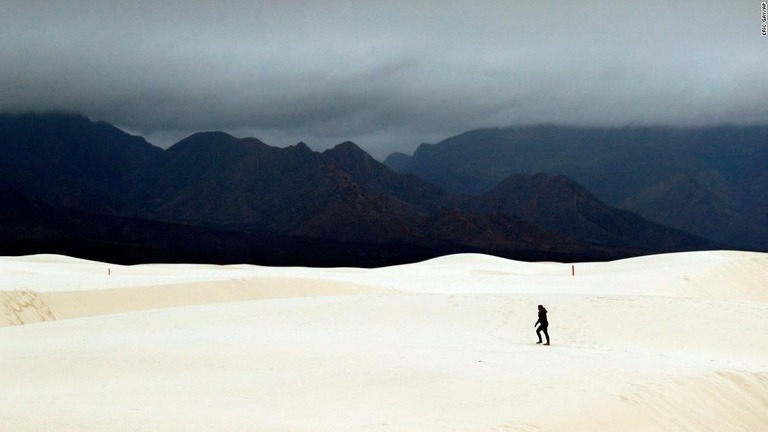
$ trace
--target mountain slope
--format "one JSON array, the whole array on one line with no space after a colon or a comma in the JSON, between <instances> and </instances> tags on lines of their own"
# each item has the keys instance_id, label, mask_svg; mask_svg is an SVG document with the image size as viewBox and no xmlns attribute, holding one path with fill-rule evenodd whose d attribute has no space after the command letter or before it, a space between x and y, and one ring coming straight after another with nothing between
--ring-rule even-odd
<instances>
[{"instance_id":1,"label":"mountain slope","mask_svg":"<svg viewBox=\"0 0 768 432\"><path fill-rule=\"evenodd\" d=\"M656 222L742 249L768 250L768 177L765 168L768 164L768 127L738 127L732 126L697 128L584 128L549 126L530 126L513 128L476 130L447 139L437 144L422 144L410 159L399 153L386 160L387 165L404 173L412 173L448 190L458 193L482 194L510 175L544 173L569 176L608 204L635 212Z\"/></svg>"},{"instance_id":2,"label":"mountain slope","mask_svg":"<svg viewBox=\"0 0 768 432\"><path fill-rule=\"evenodd\" d=\"M632 248L642 251L664 249L673 250L677 248L686 249L715 248L715 244L682 232L652 223L635 214L610 207L596 199L590 192L565 176L539 175L514 175L506 179L489 192L468 201L468 207L474 211L490 214L497 213L516 216L549 231L603 246L610 247Z\"/></svg>"},{"instance_id":3,"label":"mountain slope","mask_svg":"<svg viewBox=\"0 0 768 432\"><path fill-rule=\"evenodd\" d=\"M134 195L136 176L143 172L162 157L163 151L147 143L143 138L132 136L106 123L92 122L84 116L71 114L27 114L23 115L0 115L0 183L6 184L27 195L57 205L91 211L126 215L142 213L139 198Z\"/></svg>"},{"instance_id":4,"label":"mountain slope","mask_svg":"<svg viewBox=\"0 0 768 432\"><path fill-rule=\"evenodd\" d=\"M249 231L258 230L284 235L372 244L405 244L447 247L458 246L500 251L523 250L560 250L564 253L596 254L605 252L574 239L545 232L531 224L515 218L492 218L464 213L455 207L456 198L415 177L394 173L352 143L343 143L321 154L313 152L303 144L283 149L270 147L251 139L238 139L222 133L201 133L184 140L169 149L167 165L162 167L163 179L157 186L154 211L171 221L223 227Z\"/></svg>"},{"instance_id":5,"label":"mountain slope","mask_svg":"<svg viewBox=\"0 0 768 432\"><path fill-rule=\"evenodd\" d=\"M403 210L404 204L387 194L364 193L351 175L302 144L287 148L270 147L254 139L238 139L223 133L200 133L183 140L168 150L168 161L162 168L163 176L154 188L153 211L170 220L248 230L263 229L284 234L334 238L343 240L386 241L414 241L420 237L419 233L410 231L406 225L408 220L420 218L417 209ZM393 217L394 213L403 213L403 219Z\"/></svg>"},{"instance_id":6,"label":"mountain slope","mask_svg":"<svg viewBox=\"0 0 768 432\"><path fill-rule=\"evenodd\" d=\"M92 122L78 115L3 116L0 149L3 153L0 191L11 193L0 210L2 251L51 252L48 248L71 250L90 259L102 254L127 262L189 260L219 262L260 262L313 265L384 265L460 252L482 252L518 259L571 260L615 259L640 254L696 249L705 247L681 235L656 235L658 230L639 217L622 216L621 221L631 220L632 230L621 224L563 224L569 216L568 200L580 199L578 218L584 216L583 208L595 207L593 196L572 185L565 189L538 188L536 202L548 204L547 211L531 216L510 203L520 185L499 191L496 197L470 198L448 193L417 177L394 172L349 141L322 153L314 152L302 143L286 148L274 148L254 138L239 139L221 132L196 133L164 151L106 124ZM600 207L601 211L613 215L615 210Z\"/></svg>"}]
</instances>

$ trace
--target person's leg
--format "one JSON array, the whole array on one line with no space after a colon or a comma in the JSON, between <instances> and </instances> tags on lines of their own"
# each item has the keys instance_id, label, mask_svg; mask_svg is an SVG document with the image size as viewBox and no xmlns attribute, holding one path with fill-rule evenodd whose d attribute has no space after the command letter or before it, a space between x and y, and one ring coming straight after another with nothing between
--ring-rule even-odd
<instances>
[{"instance_id":1,"label":"person's leg","mask_svg":"<svg viewBox=\"0 0 768 432\"><path fill-rule=\"evenodd\" d=\"M550 338L548 334L548 329L547 331L548 326L541 326L540 328L543 332L546 338L546 345L549 345L550 343Z\"/></svg>"},{"instance_id":2,"label":"person's leg","mask_svg":"<svg viewBox=\"0 0 768 432\"><path fill-rule=\"evenodd\" d=\"M542 343L541 330L542 332L543 326L542 328L541 326L537 328L536 333L538 338L538 342L536 343Z\"/></svg>"}]
</instances>

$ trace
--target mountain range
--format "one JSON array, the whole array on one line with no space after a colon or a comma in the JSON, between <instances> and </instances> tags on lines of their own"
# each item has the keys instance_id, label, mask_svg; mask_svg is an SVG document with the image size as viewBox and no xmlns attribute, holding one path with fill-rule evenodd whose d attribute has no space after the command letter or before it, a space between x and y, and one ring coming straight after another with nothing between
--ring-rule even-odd
<instances>
[{"instance_id":1,"label":"mountain range","mask_svg":"<svg viewBox=\"0 0 768 432\"><path fill-rule=\"evenodd\" d=\"M319 153L302 143L286 148L272 147L254 138L239 139L222 132L200 132L162 150L105 122L94 122L80 114L40 114L0 115L0 200L0 254L58 253L122 263L167 262L255 263L272 265L377 266L410 262L455 252L479 252L526 260L604 260L653 253L714 248L719 244L603 204L586 189L565 176L511 175L486 193L475 196L450 192L412 174L399 173L374 159L350 141Z\"/></svg>"},{"instance_id":2,"label":"mountain range","mask_svg":"<svg viewBox=\"0 0 768 432\"><path fill-rule=\"evenodd\" d=\"M387 166L401 173L412 173L448 191L473 195L485 194L511 175L542 173L567 176L586 188L599 200L611 206L636 213L654 222L679 229L735 249L768 251L768 126L728 126L688 128L656 127L594 128L545 125L474 130L433 144L422 144L412 156L392 154L384 161Z\"/></svg>"}]
</instances>

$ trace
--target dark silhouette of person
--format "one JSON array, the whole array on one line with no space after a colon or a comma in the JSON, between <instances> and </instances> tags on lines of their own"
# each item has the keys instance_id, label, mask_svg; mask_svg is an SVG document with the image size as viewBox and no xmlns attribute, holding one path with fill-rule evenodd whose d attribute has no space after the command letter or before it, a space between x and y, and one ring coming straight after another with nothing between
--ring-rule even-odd
<instances>
[{"instance_id":1,"label":"dark silhouette of person","mask_svg":"<svg viewBox=\"0 0 768 432\"><path fill-rule=\"evenodd\" d=\"M536 332L538 337L538 341L537 344L541 344L542 340L541 333L543 332L546 337L546 343L543 345L550 345L550 338L547 331L548 327L547 312L543 305L538 305L538 319L534 326L536 327L538 325Z\"/></svg>"}]
</instances>

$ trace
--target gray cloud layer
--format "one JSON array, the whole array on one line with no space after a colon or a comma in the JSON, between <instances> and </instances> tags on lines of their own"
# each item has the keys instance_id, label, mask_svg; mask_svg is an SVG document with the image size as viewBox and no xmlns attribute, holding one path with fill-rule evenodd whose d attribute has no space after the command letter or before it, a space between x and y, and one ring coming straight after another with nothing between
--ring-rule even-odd
<instances>
[{"instance_id":1,"label":"gray cloud layer","mask_svg":"<svg viewBox=\"0 0 768 432\"><path fill-rule=\"evenodd\" d=\"M164 2L148 1L4 1L0 18L0 111L71 110L114 123L165 146L193 131L217 129L260 138L273 145L287 145L302 140L319 149L351 138L379 157L393 150L411 150L421 141L435 141L472 128L546 122L595 125L652 124L768 123L768 37L760 36L760 1L573 1L410 1L249 1L231 2L195 1Z\"/></svg>"}]
</instances>

